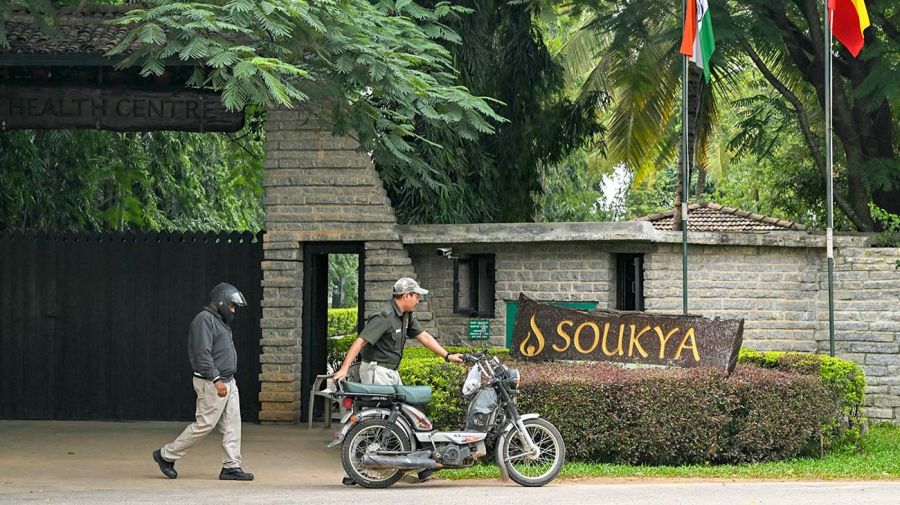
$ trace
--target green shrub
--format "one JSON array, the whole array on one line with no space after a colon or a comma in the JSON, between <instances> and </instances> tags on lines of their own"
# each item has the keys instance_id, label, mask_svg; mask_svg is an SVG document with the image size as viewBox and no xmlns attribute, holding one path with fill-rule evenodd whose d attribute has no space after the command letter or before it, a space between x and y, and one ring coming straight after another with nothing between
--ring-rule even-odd
<instances>
[{"instance_id":1,"label":"green shrub","mask_svg":"<svg viewBox=\"0 0 900 505\"><path fill-rule=\"evenodd\" d=\"M337 371L343 362L344 357L352 344L358 337L356 333L352 333L343 337L331 338L328 339L327 359L331 367L332 371Z\"/></svg>"},{"instance_id":2,"label":"green shrub","mask_svg":"<svg viewBox=\"0 0 900 505\"><path fill-rule=\"evenodd\" d=\"M416 345L407 345L404 349L404 360L411 359L418 359L439 358L430 350L422 346ZM471 348L463 346L448 346L444 348L452 354L457 353L465 353L471 351ZM490 349L490 353L497 356L502 360L507 356L509 351L504 348Z\"/></svg>"},{"instance_id":3,"label":"green shrub","mask_svg":"<svg viewBox=\"0 0 900 505\"><path fill-rule=\"evenodd\" d=\"M426 409L426 414L436 428L441 430L458 429L464 416L464 404L461 389L467 371L466 367L453 363L448 363L432 354L432 358L424 358L416 359L404 358L398 370L405 385L428 385L432 387L432 398Z\"/></svg>"},{"instance_id":4,"label":"green shrub","mask_svg":"<svg viewBox=\"0 0 900 505\"><path fill-rule=\"evenodd\" d=\"M838 414L839 406L834 397L817 377L739 365L731 375L712 369L628 369L602 364L528 363L518 364L523 376L522 390L518 402L520 412L538 412L556 425L562 433L571 459L634 464L665 465L758 462L818 454L824 426Z\"/></svg>"},{"instance_id":5,"label":"green shrub","mask_svg":"<svg viewBox=\"0 0 900 505\"><path fill-rule=\"evenodd\" d=\"M328 308L327 336L331 337L348 335L356 331L358 319L358 310L355 306L351 308Z\"/></svg>"},{"instance_id":6,"label":"green shrub","mask_svg":"<svg viewBox=\"0 0 900 505\"><path fill-rule=\"evenodd\" d=\"M841 415L832 428L836 431L829 437L841 442L858 443L864 420L861 411L866 387L864 372L859 365L851 361L833 357L808 353L764 352L747 349L741 349L739 357L739 363L753 364L765 368L818 376L840 402Z\"/></svg>"}]
</instances>

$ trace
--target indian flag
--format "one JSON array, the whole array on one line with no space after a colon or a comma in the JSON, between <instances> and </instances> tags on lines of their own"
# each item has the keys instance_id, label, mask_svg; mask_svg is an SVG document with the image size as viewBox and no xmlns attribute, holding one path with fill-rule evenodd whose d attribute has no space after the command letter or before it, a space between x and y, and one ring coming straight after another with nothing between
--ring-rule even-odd
<instances>
[{"instance_id":1,"label":"indian flag","mask_svg":"<svg viewBox=\"0 0 900 505\"><path fill-rule=\"evenodd\" d=\"M686 56L699 67L703 70L706 81L709 81L710 75L709 61L715 49L715 45L711 18L708 7L708 0L686 0L686 8L683 37L680 52Z\"/></svg>"},{"instance_id":2,"label":"indian flag","mask_svg":"<svg viewBox=\"0 0 900 505\"><path fill-rule=\"evenodd\" d=\"M858 55L864 44L863 32L870 24L864 0L828 0L828 8L831 15L830 20L834 36L841 42L854 57Z\"/></svg>"}]
</instances>

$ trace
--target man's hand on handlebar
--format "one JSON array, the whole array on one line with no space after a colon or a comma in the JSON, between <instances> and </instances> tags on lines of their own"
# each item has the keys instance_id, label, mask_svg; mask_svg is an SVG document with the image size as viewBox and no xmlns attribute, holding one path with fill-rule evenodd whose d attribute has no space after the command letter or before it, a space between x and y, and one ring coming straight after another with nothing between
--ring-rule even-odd
<instances>
[{"instance_id":1,"label":"man's hand on handlebar","mask_svg":"<svg viewBox=\"0 0 900 505\"><path fill-rule=\"evenodd\" d=\"M332 375L332 379L336 382L342 381L346 378L348 374L348 370L341 368L336 372Z\"/></svg>"},{"instance_id":2,"label":"man's hand on handlebar","mask_svg":"<svg viewBox=\"0 0 900 505\"><path fill-rule=\"evenodd\" d=\"M460 364L464 362L463 355L464 354L458 353L453 353L455 354L450 354L447 356L447 360L454 363L460 363Z\"/></svg>"}]
</instances>

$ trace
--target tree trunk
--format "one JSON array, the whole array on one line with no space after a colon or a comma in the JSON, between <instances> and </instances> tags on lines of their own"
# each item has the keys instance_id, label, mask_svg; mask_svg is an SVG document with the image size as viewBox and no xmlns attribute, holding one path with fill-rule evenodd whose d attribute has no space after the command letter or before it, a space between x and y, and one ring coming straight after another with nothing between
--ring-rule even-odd
<instances>
[{"instance_id":1,"label":"tree trunk","mask_svg":"<svg viewBox=\"0 0 900 505\"><path fill-rule=\"evenodd\" d=\"M677 173L676 192L674 205L673 226L676 231L682 231L684 217L681 209L683 201L684 187L683 183L685 166L687 166L687 178L689 182L691 175L690 169L694 166L695 152L697 141L697 134L699 127L697 119L703 84L701 71L695 66L689 63L688 74L688 121L687 125L688 133L688 159L686 165L680 154Z\"/></svg>"},{"instance_id":2,"label":"tree trunk","mask_svg":"<svg viewBox=\"0 0 900 505\"><path fill-rule=\"evenodd\" d=\"M872 231L877 229L868 207L870 199L868 184L876 178L867 173L867 168L877 164L889 165L880 178L880 185L871 192L875 203L900 209L900 171L890 169L891 164L896 166L890 104L887 100L879 104L866 103L865 98L855 98L853 92L859 88L881 58L888 57L881 54L867 60L852 57L837 41L831 46L837 57L833 58L832 116L834 133L844 151L847 183L846 205L840 205L859 231ZM824 61L825 53L820 2L813 0L796 0L795 3L809 28L808 36L794 24L787 14L784 3L771 2L763 13L781 32L787 55L800 72L803 79L815 88L820 107L824 110L825 102ZM877 29L866 30L866 47L870 49L877 35L886 36ZM870 15L881 19L885 8L880 4L871 5ZM836 187L835 200L840 198Z\"/></svg>"},{"instance_id":3,"label":"tree trunk","mask_svg":"<svg viewBox=\"0 0 900 505\"><path fill-rule=\"evenodd\" d=\"M705 192L706 180L707 172L705 168L706 167L699 163L696 165L697 179L695 189L695 198L698 202L703 200L703 195Z\"/></svg>"}]
</instances>

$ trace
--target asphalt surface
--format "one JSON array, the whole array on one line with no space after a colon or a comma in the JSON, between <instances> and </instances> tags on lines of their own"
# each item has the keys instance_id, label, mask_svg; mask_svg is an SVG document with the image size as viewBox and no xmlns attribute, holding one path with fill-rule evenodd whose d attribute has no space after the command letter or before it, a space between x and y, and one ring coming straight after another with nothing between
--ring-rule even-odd
<instances>
[{"instance_id":1,"label":"asphalt surface","mask_svg":"<svg viewBox=\"0 0 900 505\"><path fill-rule=\"evenodd\" d=\"M205 503L266 504L341 504L392 505L417 503L464 504L485 503L539 505L562 503L759 505L766 504L802 505L807 504L900 504L900 481L847 482L666 480L628 479L558 481L542 488L525 488L493 480L453 481L435 479L419 484L407 479L386 490L371 490L339 485L342 474L338 450L324 448L332 433L318 426L308 432L305 426L261 425L248 424L243 427L244 468L258 476L254 482L225 482L217 480L222 455L217 433L212 435L175 466L180 475L175 481L164 478L150 456L152 451L177 436L187 423L136 423L0 421L0 503L118 504L122 503L183 504Z\"/></svg>"}]
</instances>

